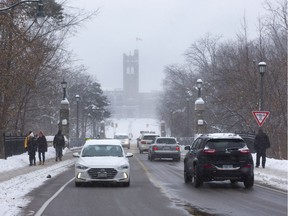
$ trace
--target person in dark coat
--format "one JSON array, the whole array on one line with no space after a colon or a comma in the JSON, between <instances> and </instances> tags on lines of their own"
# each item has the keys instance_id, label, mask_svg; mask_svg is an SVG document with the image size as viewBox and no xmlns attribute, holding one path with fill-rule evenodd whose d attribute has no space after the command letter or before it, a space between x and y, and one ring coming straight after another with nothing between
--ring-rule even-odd
<instances>
[{"instance_id":1,"label":"person in dark coat","mask_svg":"<svg viewBox=\"0 0 288 216\"><path fill-rule=\"evenodd\" d=\"M61 130L58 130L57 134L55 136L53 141L53 145L55 149L56 155L56 159L54 160L58 161L58 158L61 162L63 154L62 152L62 149L64 149L65 143L64 135L63 135Z\"/></svg>"},{"instance_id":2,"label":"person in dark coat","mask_svg":"<svg viewBox=\"0 0 288 216\"><path fill-rule=\"evenodd\" d=\"M43 133L44 132L40 131L39 132L37 140L38 155L39 159L39 165L44 165L45 159L45 152L47 152L47 142L46 138Z\"/></svg>"},{"instance_id":3,"label":"person in dark coat","mask_svg":"<svg viewBox=\"0 0 288 216\"><path fill-rule=\"evenodd\" d=\"M29 157L29 161L30 165L29 163L30 166L35 165L36 165L36 156L37 146L34 135L32 131L29 131L29 135L26 138L26 142L25 140L26 145L26 149L27 149Z\"/></svg>"},{"instance_id":4,"label":"person in dark coat","mask_svg":"<svg viewBox=\"0 0 288 216\"><path fill-rule=\"evenodd\" d=\"M262 156L262 167L265 168L266 158L266 149L270 147L270 143L269 138L267 134L263 132L262 128L260 128L257 135L256 135L254 143L254 148L256 152L256 168L258 168L260 164L260 159Z\"/></svg>"}]
</instances>

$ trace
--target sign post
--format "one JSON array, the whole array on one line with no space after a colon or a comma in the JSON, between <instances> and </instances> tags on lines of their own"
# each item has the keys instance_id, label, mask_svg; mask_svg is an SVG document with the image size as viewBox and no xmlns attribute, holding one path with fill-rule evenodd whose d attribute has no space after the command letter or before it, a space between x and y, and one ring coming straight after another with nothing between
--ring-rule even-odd
<instances>
[{"instance_id":1,"label":"sign post","mask_svg":"<svg viewBox=\"0 0 288 216\"><path fill-rule=\"evenodd\" d=\"M268 117L270 113L269 111L252 111L252 113L256 121L260 128L264 123L265 121Z\"/></svg>"}]
</instances>

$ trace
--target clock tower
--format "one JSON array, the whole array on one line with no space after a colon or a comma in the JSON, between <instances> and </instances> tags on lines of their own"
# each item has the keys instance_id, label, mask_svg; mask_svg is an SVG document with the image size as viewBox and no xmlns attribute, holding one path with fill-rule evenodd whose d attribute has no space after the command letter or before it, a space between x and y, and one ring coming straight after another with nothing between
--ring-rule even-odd
<instances>
[{"instance_id":1,"label":"clock tower","mask_svg":"<svg viewBox=\"0 0 288 216\"><path fill-rule=\"evenodd\" d=\"M138 97L139 89L139 54L138 50L134 50L134 55L129 55L123 54L123 89L124 97L129 100L134 99L134 100Z\"/></svg>"}]
</instances>

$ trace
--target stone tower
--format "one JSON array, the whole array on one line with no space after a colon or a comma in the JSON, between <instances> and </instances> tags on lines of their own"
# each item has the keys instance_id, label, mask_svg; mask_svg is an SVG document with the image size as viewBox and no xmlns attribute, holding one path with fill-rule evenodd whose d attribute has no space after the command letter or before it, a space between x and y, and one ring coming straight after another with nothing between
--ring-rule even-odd
<instances>
[{"instance_id":1,"label":"stone tower","mask_svg":"<svg viewBox=\"0 0 288 216\"><path fill-rule=\"evenodd\" d=\"M123 54L123 88L124 98L128 99L129 100L134 100L138 97L139 91L139 54L138 50L134 50L134 55L129 55Z\"/></svg>"}]
</instances>

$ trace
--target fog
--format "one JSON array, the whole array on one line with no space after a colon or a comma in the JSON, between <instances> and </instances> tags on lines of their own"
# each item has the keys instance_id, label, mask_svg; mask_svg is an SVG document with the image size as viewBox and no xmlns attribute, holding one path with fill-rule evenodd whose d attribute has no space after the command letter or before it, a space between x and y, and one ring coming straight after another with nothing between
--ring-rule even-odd
<instances>
[{"instance_id":1,"label":"fog","mask_svg":"<svg viewBox=\"0 0 288 216\"><path fill-rule=\"evenodd\" d=\"M164 67L171 64L185 64L185 59L183 53L188 49L189 45L209 33L213 35L222 35L225 40L236 38L236 34L242 30L242 24L245 16L248 27L248 37L251 39L257 36L257 28L258 18L265 14L262 0L196 0L92 0L83 0L79 1L71 0L67 3L72 6L84 9L88 11L99 9L99 14L90 21L86 23L84 27L80 28L78 34L70 40L70 47L73 51L77 64L82 64L87 68L89 73L95 75L104 90L118 88L122 89L123 57L123 53L128 54L133 53L135 49L139 49L140 92L148 92L162 89L163 71Z\"/></svg>"}]
</instances>

